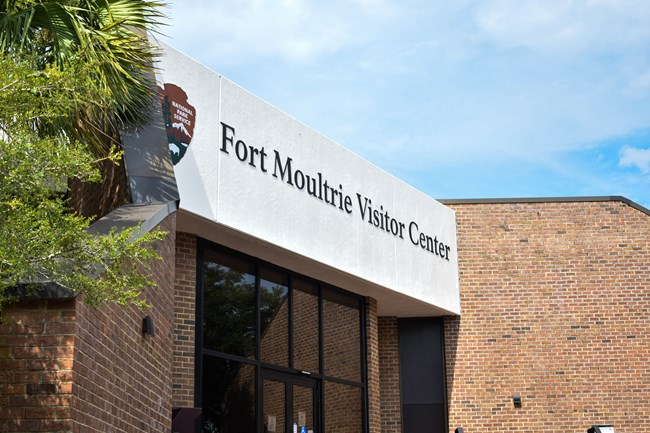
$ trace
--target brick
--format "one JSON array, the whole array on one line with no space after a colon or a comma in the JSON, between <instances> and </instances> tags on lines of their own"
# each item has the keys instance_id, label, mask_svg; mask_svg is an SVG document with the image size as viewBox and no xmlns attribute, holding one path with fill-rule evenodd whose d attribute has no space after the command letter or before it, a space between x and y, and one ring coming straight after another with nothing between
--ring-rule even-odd
<instances>
[{"instance_id":1,"label":"brick","mask_svg":"<svg viewBox=\"0 0 650 433\"><path fill-rule=\"evenodd\" d=\"M195 313L196 269L197 239L195 235L177 232L175 252L176 259L175 268L176 268L174 290L174 333L176 340L174 346L173 369L174 373L173 382L174 391L172 405L176 407L194 407L194 383Z\"/></svg>"},{"instance_id":2,"label":"brick","mask_svg":"<svg viewBox=\"0 0 650 433\"><path fill-rule=\"evenodd\" d=\"M58 413L56 408L52 407L29 407L25 408L25 412L24 417L28 419L40 419L53 418L57 418Z\"/></svg>"},{"instance_id":3,"label":"brick","mask_svg":"<svg viewBox=\"0 0 650 433\"><path fill-rule=\"evenodd\" d=\"M64 366L72 371L70 383L63 374L58 387L58 393L75 397L70 412L72 423L71 431L98 433L109 431L148 432L171 431L172 373L172 362L174 302L174 285L175 215L166 218L160 227L169 233L167 238L155 244L162 257L161 261L153 263L153 274L157 286L146 288L145 296L151 307L145 311L132 307L121 307L114 305L105 305L96 310L81 302L77 303L73 325L77 331L73 340L62 340L62 345L74 344L74 363ZM142 318L147 315L152 317L156 332L155 336L143 336L141 330Z\"/></svg>"},{"instance_id":4,"label":"brick","mask_svg":"<svg viewBox=\"0 0 650 433\"><path fill-rule=\"evenodd\" d=\"M171 215L160 225L171 234L157 245L164 259L153 264L153 274L158 286L146 288L145 295L152 307L145 312L133 307L105 305L96 310L89 308L81 299L36 301L20 301L4 309L0 337L0 431L31 432L55 432L72 431L96 433L108 431L150 432L171 430L171 396L173 315L174 295L172 290L174 279L175 216ZM157 334L152 338L143 337L140 330L143 315L155 317Z\"/></svg>"},{"instance_id":5,"label":"brick","mask_svg":"<svg viewBox=\"0 0 650 433\"><path fill-rule=\"evenodd\" d=\"M401 433L402 429L401 414L400 379L399 359L397 317L378 317L378 326L380 385L381 393L380 397L381 405L381 433Z\"/></svg>"},{"instance_id":6,"label":"brick","mask_svg":"<svg viewBox=\"0 0 650 433\"><path fill-rule=\"evenodd\" d=\"M650 414L647 410L650 392L647 374L650 369L650 323L647 319L650 281L650 217L624 202L595 202L456 204L450 205L456 212L458 239L461 305L462 316L445 318L445 345L450 433L459 425L467 431L543 431L566 432L586 431L591 424L612 423L617 431L650 432ZM515 408L511 400L514 393L522 394L522 408Z\"/></svg>"},{"instance_id":7,"label":"brick","mask_svg":"<svg viewBox=\"0 0 650 433\"><path fill-rule=\"evenodd\" d=\"M13 419L7 421L6 426L6 432L36 432L40 431L40 421L36 420Z\"/></svg>"},{"instance_id":8,"label":"brick","mask_svg":"<svg viewBox=\"0 0 650 433\"><path fill-rule=\"evenodd\" d=\"M19 419L24 417L25 408L20 407L0 407L0 419L7 420Z\"/></svg>"}]
</instances>

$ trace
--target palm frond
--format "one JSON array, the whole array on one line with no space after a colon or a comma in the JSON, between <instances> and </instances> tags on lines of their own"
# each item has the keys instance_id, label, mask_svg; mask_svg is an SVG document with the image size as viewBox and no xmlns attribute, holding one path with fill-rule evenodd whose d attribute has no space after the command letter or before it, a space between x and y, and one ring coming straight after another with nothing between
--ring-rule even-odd
<instances>
[{"instance_id":1,"label":"palm frond","mask_svg":"<svg viewBox=\"0 0 650 433\"><path fill-rule=\"evenodd\" d=\"M13 52L35 54L41 67L52 64L59 68L66 68L78 62L90 65L89 71L98 87L108 96L105 101L88 107L82 105L68 125L62 125L68 135L90 143L100 152L114 145L119 129L137 126L146 122L150 104L154 103L156 96L153 90L153 68L156 52L147 39L146 32L155 31L163 16L161 12L162 3L137 0L86 0L64 1L39 0L25 1L7 0L0 8L0 50L5 53Z\"/></svg>"}]
</instances>

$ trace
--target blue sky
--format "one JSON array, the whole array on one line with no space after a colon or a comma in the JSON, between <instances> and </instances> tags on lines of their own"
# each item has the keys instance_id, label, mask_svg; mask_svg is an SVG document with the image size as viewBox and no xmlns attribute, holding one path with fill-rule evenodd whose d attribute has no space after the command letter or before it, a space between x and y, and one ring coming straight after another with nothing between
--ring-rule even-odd
<instances>
[{"instance_id":1,"label":"blue sky","mask_svg":"<svg viewBox=\"0 0 650 433\"><path fill-rule=\"evenodd\" d=\"M169 24L163 31L168 43L342 145L435 198L549 197L621 195L650 208L650 0L452 0L340 0L318 1L282 0L173 0L167 10Z\"/></svg>"}]
</instances>

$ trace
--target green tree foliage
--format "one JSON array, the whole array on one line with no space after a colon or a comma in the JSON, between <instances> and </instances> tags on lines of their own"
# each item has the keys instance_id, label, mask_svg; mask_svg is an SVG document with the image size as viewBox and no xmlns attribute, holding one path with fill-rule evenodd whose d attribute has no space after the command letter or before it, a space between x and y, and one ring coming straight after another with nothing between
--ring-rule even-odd
<instances>
[{"instance_id":1,"label":"green tree foliage","mask_svg":"<svg viewBox=\"0 0 650 433\"><path fill-rule=\"evenodd\" d=\"M165 235L159 232L140 235L131 231L94 236L87 233L90 221L73 213L66 204L65 195L69 178L90 182L102 179L96 164L101 160L117 161L121 158L119 130L140 125L146 121L150 106L156 99L151 72L156 53L147 40L146 33L161 17L157 3L135 0L78 0L56 1L30 0L5 0L0 3L0 307L7 301L6 289L25 283L54 282L77 293L83 293L85 301L94 306L107 302L145 306L141 293L144 287L153 283L147 270L157 253L148 247L149 243Z\"/></svg>"},{"instance_id":2,"label":"green tree foliage","mask_svg":"<svg viewBox=\"0 0 650 433\"><path fill-rule=\"evenodd\" d=\"M111 96L93 86L92 65L81 63L61 71L55 68L47 68L42 71L33 68L33 63L17 61L16 57L0 56L0 304L8 299L2 295L6 289L24 283L54 282L77 293L84 293L84 300L95 307L103 302L134 303L143 307L146 301L141 298L141 289L152 282L147 273L151 260L157 257L157 253L146 246L152 241L163 237L164 233L154 232L138 236L129 231L111 233L105 236L94 236L87 233L90 221L71 212L64 199L69 177L89 181L99 180L95 154L85 145L61 132L46 134L36 128L36 124L44 126L43 130L56 131L47 127L59 122L80 106L98 105ZM105 158L115 158L119 155L112 151Z\"/></svg>"},{"instance_id":3,"label":"green tree foliage","mask_svg":"<svg viewBox=\"0 0 650 433\"><path fill-rule=\"evenodd\" d=\"M89 145L97 152L104 152L112 146L119 145L119 130L139 125L146 121L150 106L158 98L152 90L153 84L151 72L156 53L146 37L146 32L155 29L162 17L160 3L136 0L78 0L56 1L30 0L5 0L0 3L0 51L9 54L31 55L40 70L52 65L61 71L83 62L88 66L85 72L94 79L92 85L106 94L105 105L76 106L69 116L59 120L64 123L53 125L65 130L67 134Z\"/></svg>"}]
</instances>

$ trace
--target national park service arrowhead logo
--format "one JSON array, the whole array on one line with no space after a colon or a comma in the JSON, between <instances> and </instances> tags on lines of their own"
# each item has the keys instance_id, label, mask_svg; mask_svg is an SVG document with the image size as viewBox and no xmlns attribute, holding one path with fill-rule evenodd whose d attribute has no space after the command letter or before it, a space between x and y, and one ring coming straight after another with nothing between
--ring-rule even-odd
<instances>
[{"instance_id":1,"label":"national park service arrowhead logo","mask_svg":"<svg viewBox=\"0 0 650 433\"><path fill-rule=\"evenodd\" d=\"M196 112L194 107L188 103L188 97L184 90L180 87L171 83L164 83L164 89L158 86L158 90L164 119L171 157L174 165L178 164L185 154L193 136Z\"/></svg>"}]
</instances>

